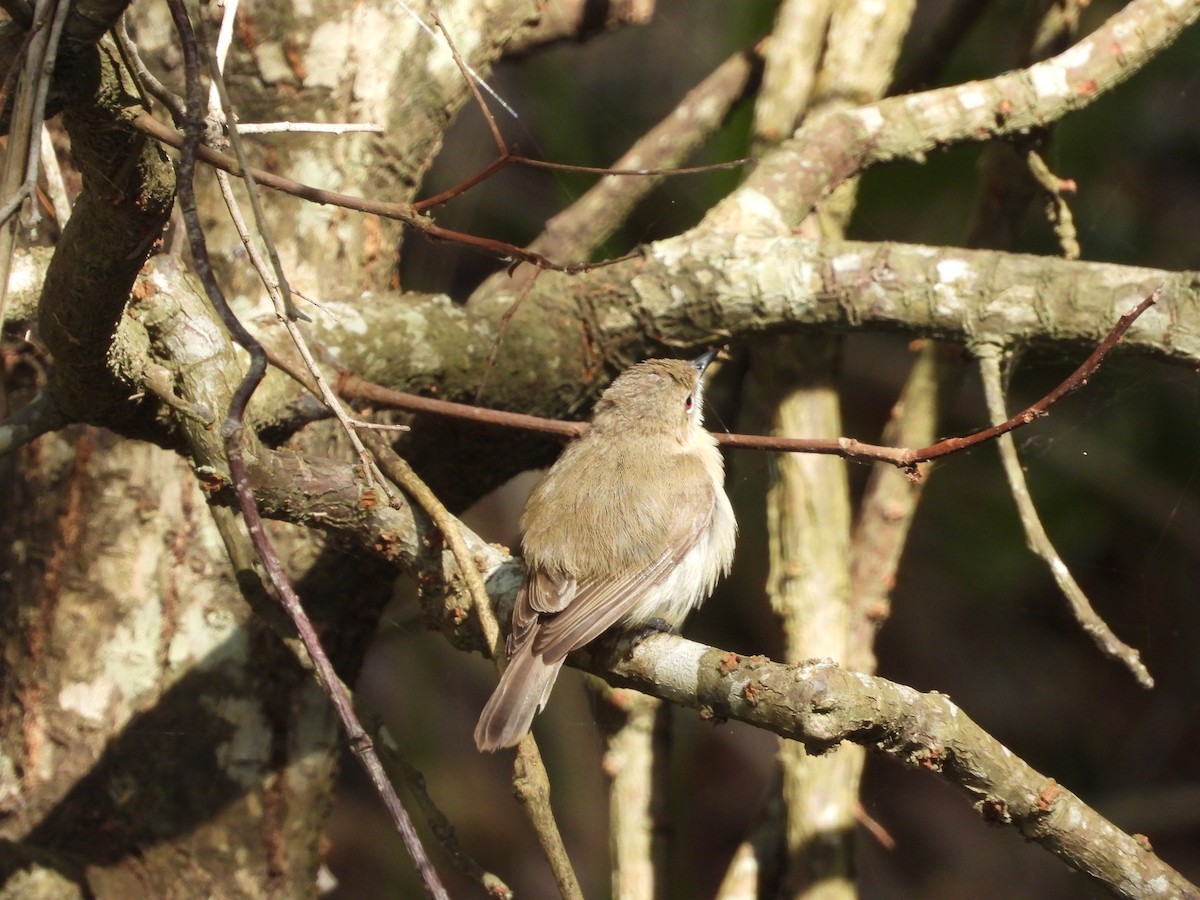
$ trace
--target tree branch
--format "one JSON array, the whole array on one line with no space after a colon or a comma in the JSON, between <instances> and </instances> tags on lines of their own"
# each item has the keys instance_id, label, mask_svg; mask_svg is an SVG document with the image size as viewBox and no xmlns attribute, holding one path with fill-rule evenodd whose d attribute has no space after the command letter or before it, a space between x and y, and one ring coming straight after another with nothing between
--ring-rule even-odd
<instances>
[{"instance_id":1,"label":"tree branch","mask_svg":"<svg viewBox=\"0 0 1200 900\"><path fill-rule=\"evenodd\" d=\"M974 806L987 823L1011 826L1116 896L1131 898L1198 898L1200 890L1154 854L1146 844L1120 830L1072 793L1032 768L971 720L946 696L936 693L925 694L878 677L847 671L824 659L790 667L761 657L746 657L672 636L654 634L629 651L627 641L611 641L578 654L572 661L616 685L633 688L700 711L708 717L736 719L804 743L813 752L825 752L845 740L880 751L907 766L934 772L974 797Z\"/></svg>"},{"instance_id":2,"label":"tree branch","mask_svg":"<svg viewBox=\"0 0 1200 900\"><path fill-rule=\"evenodd\" d=\"M524 27L515 32L504 46L504 57L517 58L556 42L565 40L581 42L603 31L644 24L653 16L656 4L655 0L610 0L602 5L603 16L597 16L594 5L586 0L552 0L539 4L539 15Z\"/></svg>"},{"instance_id":3,"label":"tree branch","mask_svg":"<svg viewBox=\"0 0 1200 900\"><path fill-rule=\"evenodd\" d=\"M93 93L67 109L63 120L71 137L73 158L83 175L83 187L46 271L38 311L39 335L56 359L49 395L67 417L89 422L109 424L130 416L137 406L127 403L140 374L130 363L138 351L118 341L118 328L134 280L163 230L174 201L174 174L163 150L128 127L132 111L141 101L126 90L130 75L108 44L99 52L100 80Z\"/></svg>"},{"instance_id":4,"label":"tree branch","mask_svg":"<svg viewBox=\"0 0 1200 900\"><path fill-rule=\"evenodd\" d=\"M965 142L977 142L1046 125L1088 105L1126 79L1173 42L1200 14L1200 7L1186 0L1133 0L1097 30L1062 53L1026 68L984 80L882 100L818 117L763 161L743 185L710 211L700 229L712 228L739 233L781 234L794 227L840 183L871 166L904 159L922 162L929 151Z\"/></svg>"},{"instance_id":5,"label":"tree branch","mask_svg":"<svg viewBox=\"0 0 1200 900\"><path fill-rule=\"evenodd\" d=\"M1148 689L1154 688L1154 680L1135 648L1121 641L1099 615L1063 560L1046 532L1031 495L1012 435L1007 433L998 437L998 448L1004 472L1025 533L1028 548L1045 562L1079 625L1092 639L1101 651L1125 665L1141 686ZM1002 420L1006 415L1000 354L993 349L981 348L977 351L989 416L994 421Z\"/></svg>"}]
</instances>

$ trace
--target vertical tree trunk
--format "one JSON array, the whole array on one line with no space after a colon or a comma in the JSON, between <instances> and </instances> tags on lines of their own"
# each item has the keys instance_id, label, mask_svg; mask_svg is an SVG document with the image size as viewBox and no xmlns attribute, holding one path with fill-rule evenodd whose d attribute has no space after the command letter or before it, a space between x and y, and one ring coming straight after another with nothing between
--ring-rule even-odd
<instances>
[{"instance_id":1,"label":"vertical tree trunk","mask_svg":"<svg viewBox=\"0 0 1200 900\"><path fill-rule=\"evenodd\" d=\"M784 630L786 661L794 663L813 658L847 659L850 640L849 544L851 513L845 462L836 458L780 453L771 458L772 476L766 499L770 560L768 593ZM784 741L779 748L785 820L785 863L781 896L815 898L855 897L854 864L855 807L864 756L861 747L842 745L823 757L811 757L800 743ZM756 349L746 389L770 411L772 433L821 437L842 434L835 379L838 345L819 335L813 339L793 338L772 339Z\"/></svg>"},{"instance_id":2,"label":"vertical tree trunk","mask_svg":"<svg viewBox=\"0 0 1200 900\"><path fill-rule=\"evenodd\" d=\"M41 440L7 461L0 535L5 578L0 585L6 642L0 686L0 790L3 839L51 853L28 874L46 866L82 879L97 897L227 895L234 884L243 896L302 895L312 892L319 860L317 838L328 799L336 729L318 688L273 633L245 604L194 473L167 451L82 426ZM32 861L6 853L0 880Z\"/></svg>"}]
</instances>

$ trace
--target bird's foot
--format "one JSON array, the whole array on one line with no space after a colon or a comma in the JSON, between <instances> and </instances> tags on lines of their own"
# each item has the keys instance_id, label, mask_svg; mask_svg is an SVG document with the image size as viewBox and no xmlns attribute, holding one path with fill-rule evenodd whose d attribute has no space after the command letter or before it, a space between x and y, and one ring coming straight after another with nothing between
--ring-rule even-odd
<instances>
[{"instance_id":1,"label":"bird's foot","mask_svg":"<svg viewBox=\"0 0 1200 900\"><path fill-rule=\"evenodd\" d=\"M662 618L653 618L632 628L628 633L630 642L630 655L641 642L651 635L660 633L673 634L677 631Z\"/></svg>"}]
</instances>

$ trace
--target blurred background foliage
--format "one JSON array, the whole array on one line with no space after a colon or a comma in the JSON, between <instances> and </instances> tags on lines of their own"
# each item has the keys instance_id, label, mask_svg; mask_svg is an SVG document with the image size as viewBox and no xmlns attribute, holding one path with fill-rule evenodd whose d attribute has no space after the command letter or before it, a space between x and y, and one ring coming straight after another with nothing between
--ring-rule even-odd
<instances>
[{"instance_id":1,"label":"blurred background foliage","mask_svg":"<svg viewBox=\"0 0 1200 900\"><path fill-rule=\"evenodd\" d=\"M1046 567L1028 552L993 446L951 458L934 467L896 582L892 615L878 637L881 676L948 695L1007 747L1130 831L1145 833L1163 859L1200 882L1200 504L1200 381L1194 371L1119 352L1086 387L1015 437L1048 532L1097 608L1119 636L1138 647L1159 685L1149 693L1095 648L1070 617ZM660 0L654 23L547 50L499 68L489 81L520 118L495 110L508 139L528 155L589 166L607 166L724 58L759 39L771 25L775 3ZM1071 200L1084 259L1181 269L1196 268L1200 225L1200 34L1194 29L1132 80L1058 126L1044 155L1052 171L1079 184ZM480 756L469 734L495 679L489 663L457 652L424 628L403 582L359 684L390 724L467 848L525 897L553 897L553 883L510 791L510 755ZM1095 891L1043 850L981 821L964 796L933 777L873 756L868 763L861 804L897 841L892 851L859 829L861 888L863 898L1083 898ZM675 711L673 896L710 897L768 786L775 739L737 723L703 724L692 711ZM979 145L868 172L848 237L860 240L961 245L977 191ZM554 803L588 897L608 895L606 816L599 743L579 674L566 676L536 728L554 783ZM736 572L684 630L690 637L740 652L779 655L780 639L763 591L762 491L771 463L762 453L732 455L729 482L743 528ZM337 898L419 895L382 811L354 765L345 765L343 789L330 825ZM437 216L447 226L523 243L591 183L585 176L512 168L450 203ZM841 380L846 434L876 441L913 357L908 338L856 333L846 338ZM736 182L737 171L667 179L603 251L608 256L688 228ZM1020 0L993 1L927 88L995 75L1015 60ZM402 247L402 286L463 297L496 266L489 258L415 238ZM424 192L429 196L489 163L495 151L477 110L467 106L453 128ZM1031 350L1014 370L1008 405L1013 412L1043 395L1091 351L1083 347ZM516 548L515 521L533 477L526 475L477 506L467 519L483 535ZM970 365L942 426L943 434L966 433L986 423L981 389ZM692 164L738 158L748 154L748 102ZM922 53L925 35L961 0L922 0L898 71ZM737 361L718 376L709 427L735 423ZM1040 254L1058 252L1039 203L1024 221L1017 250ZM1079 34L1093 30L1122 4L1096 1L1086 10ZM441 864L454 897L480 893ZM852 466L859 491L867 468Z\"/></svg>"}]
</instances>

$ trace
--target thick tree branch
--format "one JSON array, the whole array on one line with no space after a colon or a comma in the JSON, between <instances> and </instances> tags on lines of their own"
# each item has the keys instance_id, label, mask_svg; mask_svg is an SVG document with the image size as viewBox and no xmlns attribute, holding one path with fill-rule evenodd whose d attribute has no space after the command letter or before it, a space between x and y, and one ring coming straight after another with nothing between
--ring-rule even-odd
<instances>
[{"instance_id":1,"label":"thick tree branch","mask_svg":"<svg viewBox=\"0 0 1200 900\"><path fill-rule=\"evenodd\" d=\"M1124 343L1190 366L1200 360L1200 281L1191 273L980 251L898 244L826 243L793 237L700 237L692 234L649 246L645 259L574 278L545 272L523 302L520 322L502 344L484 401L486 405L557 417L582 410L609 373L646 356L680 353L708 343L748 340L764 333L818 327L937 336L963 343L1094 345L1119 317L1161 282L1165 284L1162 302L1140 319ZM344 366L366 380L419 393L436 384L439 398L473 400L510 294L479 306L456 307L445 296L381 296L368 306L330 303L338 323L316 322L321 342L337 353Z\"/></svg>"},{"instance_id":2,"label":"thick tree branch","mask_svg":"<svg viewBox=\"0 0 1200 900\"><path fill-rule=\"evenodd\" d=\"M1017 133L1052 122L1088 104L1139 69L1200 16L1200 8L1183 0L1136 0L1091 35L1063 53L1025 69L980 81L903 97L898 97L818 116L795 137L767 156L741 187L710 212L695 234L786 234L838 185L872 165L903 159L922 161L935 148ZM434 239L458 241L507 260L523 260L542 268L581 272L588 266L565 264L498 240L449 230L415 214L411 205L338 194L257 170L254 177L262 184L319 203L331 203L401 221ZM165 142L179 147L182 136L143 115L137 126ZM200 157L236 174L236 162L204 147Z\"/></svg>"},{"instance_id":3,"label":"thick tree branch","mask_svg":"<svg viewBox=\"0 0 1200 900\"><path fill-rule=\"evenodd\" d=\"M130 75L108 44L99 52L100 82L94 94L67 109L63 118L72 140L74 160L83 174L83 188L46 272L38 312L40 338L54 355L56 365L49 391L51 400L70 418L106 425L131 413L127 400L140 374L132 361L139 352L118 342L118 326L136 276L161 233L174 201L174 174L163 150L132 130L127 123L140 100L129 92Z\"/></svg>"},{"instance_id":4,"label":"thick tree branch","mask_svg":"<svg viewBox=\"0 0 1200 900\"><path fill-rule=\"evenodd\" d=\"M1120 315L1162 282L1162 301L1138 320L1123 343L1189 366L1200 361L1200 283L1195 274L1030 256L895 244L823 243L796 238L746 238L726 242L686 242L681 238L653 245L639 267L616 281L544 273L526 300L520 322L501 347L485 403L559 418L580 413L607 379L604 374L640 358L719 341L811 326L881 330L937 336L968 344L1081 346L1098 342ZM472 401L503 311L501 302L460 308L442 296L406 295L380 296L370 305L327 304L336 321L317 320L315 337L347 367L367 380L417 392L436 384L441 398ZM150 294L188 290L165 257L154 260L140 288ZM566 296L595 313L581 322L567 319L555 310ZM163 364L182 377L187 374L167 353ZM134 355L128 363L134 371L144 362ZM639 324L658 323L649 335Z\"/></svg>"},{"instance_id":5,"label":"thick tree branch","mask_svg":"<svg viewBox=\"0 0 1200 900\"><path fill-rule=\"evenodd\" d=\"M769 554L766 592L782 627L786 661L828 656L845 662L860 649L853 646L851 578L851 499L846 461L801 455L776 456L765 499ZM854 824L865 755L859 747L845 747L818 759L799 743L783 741L777 751L785 826L781 850L784 862L780 886L760 884L760 890L796 897L851 900L856 896ZM815 66L811 98L794 106L791 124L780 137L790 134L796 123L816 119L840 108L879 100L889 82L915 7L913 0L895 0L883 5L863 0L833 3ZM829 438L841 434L841 406L836 384L843 339L836 330L764 340L752 346L743 397L769 403L770 431L777 436L804 434ZM797 227L797 233L826 238L843 238L857 197L857 178L839 184ZM760 141L771 137L759 128Z\"/></svg>"},{"instance_id":6,"label":"thick tree branch","mask_svg":"<svg viewBox=\"0 0 1200 900\"><path fill-rule=\"evenodd\" d=\"M1017 759L940 695L924 695L881 679L843 671L828 663L792 668L758 658L748 659L674 638L653 637L641 643L627 660L621 647L598 650L581 660L591 672L606 673L615 683L720 715L736 718L798 740L819 751L844 739L879 748L909 764L936 771L977 797L977 808L991 820L1011 825L1122 897L1197 897L1195 889L1136 840L1118 830L1075 797ZM428 602L441 600L439 621L461 647L483 647L483 638L470 624L468 595L445 580L454 567L448 558L430 557L423 538L429 524L417 522L409 508L393 509L364 503L350 465L273 452L255 472L258 499L268 513L338 531L376 552L417 572ZM501 615L513 598L518 578L504 556L463 530L474 555L486 569L491 596L499 598Z\"/></svg>"},{"instance_id":7,"label":"thick tree branch","mask_svg":"<svg viewBox=\"0 0 1200 900\"><path fill-rule=\"evenodd\" d=\"M1083 108L1126 79L1173 42L1200 14L1200 6L1187 0L1133 0L1098 29L1064 52L1029 67L986 80L887 99L818 117L763 161L740 188L711 210L702 226L743 233L772 234L787 233L838 185L872 165L905 159L921 162L932 149L1024 132L1058 120L1071 112Z\"/></svg>"},{"instance_id":8,"label":"thick tree branch","mask_svg":"<svg viewBox=\"0 0 1200 900\"><path fill-rule=\"evenodd\" d=\"M539 4L538 15L509 38L503 49L506 58L520 57L558 41L572 41L581 42L603 31L644 24L649 21L655 10L656 0L609 0L601 5L597 16L597 5L586 0L550 0Z\"/></svg>"},{"instance_id":9,"label":"thick tree branch","mask_svg":"<svg viewBox=\"0 0 1200 900\"><path fill-rule=\"evenodd\" d=\"M627 641L612 641L578 655L579 665L614 684L629 687L699 710L705 716L736 719L804 743L813 752L825 752L845 740L878 750L908 766L935 772L973 796L975 809L991 824L1009 825L1115 895L1130 898L1197 898L1200 890L1155 855L1146 844L1125 833L1056 782L1033 769L976 724L944 694L920 692L878 677L847 671L824 659L790 667L761 657L746 657L672 636L654 634L629 651Z\"/></svg>"}]
</instances>

